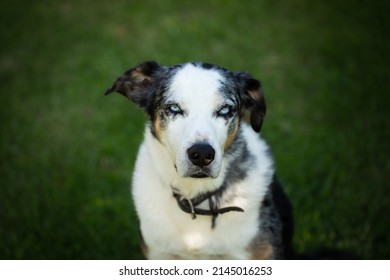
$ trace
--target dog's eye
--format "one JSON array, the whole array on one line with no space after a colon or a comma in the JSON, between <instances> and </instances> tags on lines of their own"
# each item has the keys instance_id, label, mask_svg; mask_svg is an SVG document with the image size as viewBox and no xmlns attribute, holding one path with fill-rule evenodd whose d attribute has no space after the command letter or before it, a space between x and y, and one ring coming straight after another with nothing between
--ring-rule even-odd
<instances>
[{"instance_id":1,"label":"dog's eye","mask_svg":"<svg viewBox=\"0 0 390 280\"><path fill-rule=\"evenodd\" d=\"M226 105L224 106L217 112L217 116L224 117L230 117L234 111L234 108L230 105Z\"/></svg>"},{"instance_id":2,"label":"dog's eye","mask_svg":"<svg viewBox=\"0 0 390 280\"><path fill-rule=\"evenodd\" d=\"M178 114L182 114L183 112L181 108L180 109L179 105L175 104L171 104L167 106L167 111L172 114L176 115Z\"/></svg>"}]
</instances>

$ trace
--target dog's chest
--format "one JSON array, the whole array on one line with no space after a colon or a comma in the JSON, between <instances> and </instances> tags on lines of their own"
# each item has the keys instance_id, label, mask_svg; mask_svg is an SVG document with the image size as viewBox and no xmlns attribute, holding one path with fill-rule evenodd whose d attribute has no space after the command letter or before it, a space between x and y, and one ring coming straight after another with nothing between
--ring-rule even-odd
<instances>
[{"instance_id":1,"label":"dog's chest","mask_svg":"<svg viewBox=\"0 0 390 280\"><path fill-rule=\"evenodd\" d=\"M145 240L148 244L150 253L149 257L153 259L165 259L169 258L180 259L244 259L248 258L247 247L256 234L258 229L258 215L250 211L244 212L231 212L218 215L216 219L214 228L212 228L212 216L207 216L197 215L195 219L192 219L191 215L182 211L177 204L174 198L162 193L154 197L160 197L159 205L154 210L155 215L147 217L143 215L152 211L140 211L140 218L142 222L142 230ZM164 202L160 198L165 197Z\"/></svg>"},{"instance_id":2,"label":"dog's chest","mask_svg":"<svg viewBox=\"0 0 390 280\"><path fill-rule=\"evenodd\" d=\"M188 214L183 212L179 209L173 207L166 218L170 218L171 223L166 230L159 231L160 237L171 247L167 250L175 254L175 258L195 259L219 259L223 258L236 259L247 258L247 247L257 231L257 221L251 219L247 213L227 213L217 216L214 229L212 226L212 217L199 215L194 219ZM173 242L167 242L167 240L173 240Z\"/></svg>"}]
</instances>

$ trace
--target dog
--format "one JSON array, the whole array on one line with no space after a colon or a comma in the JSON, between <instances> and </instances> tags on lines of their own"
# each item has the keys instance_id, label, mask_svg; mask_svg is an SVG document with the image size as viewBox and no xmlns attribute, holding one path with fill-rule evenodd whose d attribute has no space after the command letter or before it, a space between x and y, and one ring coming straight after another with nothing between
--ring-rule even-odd
<instances>
[{"instance_id":1,"label":"dog","mask_svg":"<svg viewBox=\"0 0 390 280\"><path fill-rule=\"evenodd\" d=\"M283 259L291 257L291 243L293 228L292 207L275 174L273 160L268 145L259 135L267 109L261 83L246 72L233 72L219 66L201 62L192 62L170 66L164 66L154 61L147 61L125 72L104 94L118 92L131 100L144 110L148 117L143 142L140 147L133 174L132 195L139 219L143 253L147 259Z\"/></svg>"}]
</instances>

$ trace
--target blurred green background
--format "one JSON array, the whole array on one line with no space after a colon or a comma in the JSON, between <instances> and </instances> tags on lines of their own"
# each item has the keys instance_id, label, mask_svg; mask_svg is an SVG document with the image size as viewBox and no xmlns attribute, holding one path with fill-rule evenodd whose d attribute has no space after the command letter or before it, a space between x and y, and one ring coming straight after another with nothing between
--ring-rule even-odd
<instances>
[{"instance_id":1,"label":"blurred green background","mask_svg":"<svg viewBox=\"0 0 390 280\"><path fill-rule=\"evenodd\" d=\"M185 1L175 0L153 1L89 1L64 0L11 1L1 0L0 8L0 259L142 259L138 244L138 222L131 203L130 180L137 149L142 139L144 116L142 112L120 95L103 96L103 92L125 70L145 60L154 59L168 65L191 61L206 61L234 70L246 70L262 81L266 95L268 110L262 134L272 148L278 172L295 209L296 227L294 245L298 253L320 248L331 248L351 251L364 259L390 259L389 218L389 100L390 1L313 1L307 0L265 1Z\"/></svg>"}]
</instances>

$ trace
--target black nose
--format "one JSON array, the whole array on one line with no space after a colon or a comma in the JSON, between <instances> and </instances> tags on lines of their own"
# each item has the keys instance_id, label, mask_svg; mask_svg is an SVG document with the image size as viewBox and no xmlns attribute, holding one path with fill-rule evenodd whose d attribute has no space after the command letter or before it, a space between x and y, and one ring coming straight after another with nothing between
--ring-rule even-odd
<instances>
[{"instance_id":1,"label":"black nose","mask_svg":"<svg viewBox=\"0 0 390 280\"><path fill-rule=\"evenodd\" d=\"M208 166L214 159L215 155L215 151L210 145L206 144L196 144L192 146L187 150L188 157L194 165L201 167L206 166Z\"/></svg>"}]
</instances>

